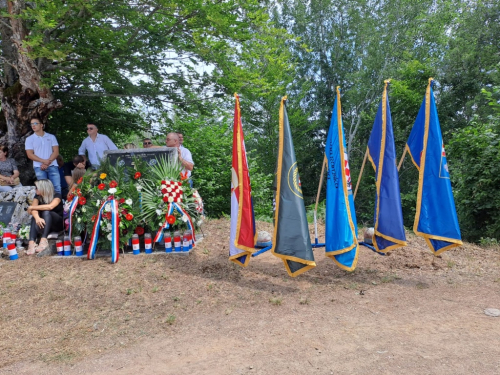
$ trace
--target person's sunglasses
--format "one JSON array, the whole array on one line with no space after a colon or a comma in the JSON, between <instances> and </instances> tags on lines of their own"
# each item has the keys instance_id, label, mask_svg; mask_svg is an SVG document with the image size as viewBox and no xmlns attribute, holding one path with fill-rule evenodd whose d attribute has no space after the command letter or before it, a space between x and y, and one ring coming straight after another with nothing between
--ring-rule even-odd
<instances>
[{"instance_id":1,"label":"person's sunglasses","mask_svg":"<svg viewBox=\"0 0 500 375\"><path fill-rule=\"evenodd\" d=\"M151 142L143 142L143 145L150 145L153 143Z\"/></svg>"},{"instance_id":2,"label":"person's sunglasses","mask_svg":"<svg viewBox=\"0 0 500 375\"><path fill-rule=\"evenodd\" d=\"M37 126L42 124L38 122L34 122L30 124L32 125L30 126Z\"/></svg>"}]
</instances>

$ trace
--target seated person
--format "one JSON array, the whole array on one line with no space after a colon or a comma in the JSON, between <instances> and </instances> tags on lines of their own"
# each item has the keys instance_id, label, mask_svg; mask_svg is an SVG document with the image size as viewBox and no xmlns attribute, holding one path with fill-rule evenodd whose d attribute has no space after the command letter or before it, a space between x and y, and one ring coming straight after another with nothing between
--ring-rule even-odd
<instances>
[{"instance_id":1,"label":"seated person","mask_svg":"<svg viewBox=\"0 0 500 375\"><path fill-rule=\"evenodd\" d=\"M61 194L54 191L54 187L51 181L47 179L35 180L36 191L36 195L33 200L32 205L28 207L28 214L32 215L28 249L26 255L32 255L43 251L49 247L47 236L52 232L59 232L63 230L63 206ZM36 244L37 234L41 234L41 239L38 247Z\"/></svg>"},{"instance_id":2,"label":"seated person","mask_svg":"<svg viewBox=\"0 0 500 375\"><path fill-rule=\"evenodd\" d=\"M75 195L75 192L78 186L78 182L80 178L81 178L85 175L86 171L85 169L78 168L74 168L76 169L73 172L73 178L75 182L69 191L69 192L68 196Z\"/></svg>"},{"instance_id":3,"label":"seated person","mask_svg":"<svg viewBox=\"0 0 500 375\"><path fill-rule=\"evenodd\" d=\"M73 177L74 170L78 168L79 169L86 170L92 167L91 163L85 160L82 155L76 155L72 161L64 163L64 176L66 181L68 185L68 188L70 191L75 181Z\"/></svg>"},{"instance_id":4,"label":"seated person","mask_svg":"<svg viewBox=\"0 0 500 375\"><path fill-rule=\"evenodd\" d=\"M68 199L67 198L68 192L69 191L67 182L65 178L64 177L64 161L62 156L58 155L56 159L58 165L58 169L60 176L61 190L61 194L64 200Z\"/></svg>"},{"instance_id":5,"label":"seated person","mask_svg":"<svg viewBox=\"0 0 500 375\"><path fill-rule=\"evenodd\" d=\"M0 146L0 192L5 192L10 191L14 188L22 187L22 186L19 180L19 171L16 163L14 159L8 157L8 146Z\"/></svg>"}]
</instances>

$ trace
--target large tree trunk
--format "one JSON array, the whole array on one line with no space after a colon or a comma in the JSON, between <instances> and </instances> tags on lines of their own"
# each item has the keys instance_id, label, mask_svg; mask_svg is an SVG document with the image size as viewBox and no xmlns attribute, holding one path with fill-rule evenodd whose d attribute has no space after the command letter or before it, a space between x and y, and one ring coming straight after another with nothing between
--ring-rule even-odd
<instances>
[{"instance_id":1,"label":"large tree trunk","mask_svg":"<svg viewBox=\"0 0 500 375\"><path fill-rule=\"evenodd\" d=\"M3 117L0 121L0 143L9 146L9 157L13 157L18 163L22 185L32 184L35 177L31 161L27 158L24 146L24 140L31 134L30 121L31 117L38 116L45 122L51 112L56 109L62 107L62 103L54 99L49 88L41 86L42 73L37 64L29 55L29 47L22 44L28 32L22 20L14 17L6 17L1 19L2 23L0 27L2 44L3 75L0 79L0 94ZM0 9L12 15L19 15L26 6L24 1L12 1L0 0Z\"/></svg>"}]
</instances>

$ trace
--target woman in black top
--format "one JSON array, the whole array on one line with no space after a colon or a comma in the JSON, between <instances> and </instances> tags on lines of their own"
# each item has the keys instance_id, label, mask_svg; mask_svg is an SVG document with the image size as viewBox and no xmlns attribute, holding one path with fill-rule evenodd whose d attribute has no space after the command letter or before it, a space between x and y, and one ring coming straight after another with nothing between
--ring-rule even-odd
<instances>
[{"instance_id":1,"label":"woman in black top","mask_svg":"<svg viewBox=\"0 0 500 375\"><path fill-rule=\"evenodd\" d=\"M48 244L47 237L50 232L59 232L63 230L63 206L61 194L55 193L53 183L47 179L35 180L36 192L32 205L28 207L28 213L32 215L29 242L29 246L26 254L31 255L36 252L38 253L48 248ZM36 239L38 234L41 234L40 244L36 247Z\"/></svg>"}]
</instances>

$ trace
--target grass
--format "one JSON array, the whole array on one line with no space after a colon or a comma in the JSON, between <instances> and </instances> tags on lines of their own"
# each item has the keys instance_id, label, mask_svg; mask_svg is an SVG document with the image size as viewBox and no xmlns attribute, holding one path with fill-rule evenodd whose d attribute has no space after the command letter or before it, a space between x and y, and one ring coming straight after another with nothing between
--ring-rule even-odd
<instances>
[{"instance_id":1,"label":"grass","mask_svg":"<svg viewBox=\"0 0 500 375\"><path fill-rule=\"evenodd\" d=\"M164 321L169 325L173 325L176 319L176 316L172 314L169 314L166 320Z\"/></svg>"},{"instance_id":2,"label":"grass","mask_svg":"<svg viewBox=\"0 0 500 375\"><path fill-rule=\"evenodd\" d=\"M282 304L282 298L278 297L272 297L274 298L270 298L269 301L272 305L278 306Z\"/></svg>"},{"instance_id":3,"label":"grass","mask_svg":"<svg viewBox=\"0 0 500 375\"><path fill-rule=\"evenodd\" d=\"M389 283L393 282L398 279L402 279L400 277L395 274L388 274L390 275L383 276L380 281L382 282L380 283Z\"/></svg>"}]
</instances>

